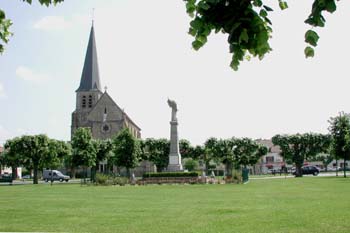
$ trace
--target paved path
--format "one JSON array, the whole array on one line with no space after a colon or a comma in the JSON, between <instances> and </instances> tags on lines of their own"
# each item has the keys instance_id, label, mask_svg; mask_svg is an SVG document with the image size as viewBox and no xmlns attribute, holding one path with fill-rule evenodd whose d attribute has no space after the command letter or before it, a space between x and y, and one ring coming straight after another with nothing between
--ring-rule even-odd
<instances>
[{"instance_id":1,"label":"paved path","mask_svg":"<svg viewBox=\"0 0 350 233\"><path fill-rule=\"evenodd\" d=\"M17 180L13 181L12 185L28 185L33 184L33 181L31 180L27 180L23 179L25 180ZM82 181L79 179L73 179L75 180L70 180L67 182L61 182L57 181L53 182L53 185L61 185L66 184L79 183ZM42 180L39 180L38 182L39 184L50 185L50 182L46 182ZM9 185L9 183L0 183L0 186L5 185Z\"/></svg>"},{"instance_id":2,"label":"paved path","mask_svg":"<svg viewBox=\"0 0 350 233\"><path fill-rule=\"evenodd\" d=\"M267 179L281 179L290 178L294 178L294 176L289 174L287 176L283 175L280 175L282 176L276 174L276 176L272 176L264 177L265 176L259 177L254 177L248 178L252 180ZM329 177L336 176L336 173L334 172L328 172L326 173L322 172L317 175L319 176L307 175L302 176L304 177ZM338 172L338 176L343 176L343 172ZM347 172L347 175L349 175L349 172Z\"/></svg>"}]
</instances>

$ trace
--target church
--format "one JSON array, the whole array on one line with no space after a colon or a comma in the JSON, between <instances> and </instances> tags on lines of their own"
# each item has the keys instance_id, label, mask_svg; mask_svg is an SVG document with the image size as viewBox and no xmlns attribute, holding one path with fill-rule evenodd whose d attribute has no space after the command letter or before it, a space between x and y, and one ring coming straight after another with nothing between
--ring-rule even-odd
<instances>
[{"instance_id":1,"label":"church","mask_svg":"<svg viewBox=\"0 0 350 233\"><path fill-rule=\"evenodd\" d=\"M79 87L76 91L76 108L72 114L71 133L71 137L72 137L76 129L80 127L90 128L93 139L108 139L114 137L122 128L129 128L131 133L137 138L141 138L141 129L116 103L107 92L107 88L103 91L101 88L101 80L100 80L96 45L94 29L94 25L92 24L83 68Z\"/></svg>"}]
</instances>

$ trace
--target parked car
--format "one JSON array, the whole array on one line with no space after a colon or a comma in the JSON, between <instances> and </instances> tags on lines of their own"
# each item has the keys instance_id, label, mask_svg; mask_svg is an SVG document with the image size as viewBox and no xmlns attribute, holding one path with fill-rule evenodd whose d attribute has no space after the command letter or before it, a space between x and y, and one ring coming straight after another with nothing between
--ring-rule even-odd
<instances>
[{"instance_id":1,"label":"parked car","mask_svg":"<svg viewBox=\"0 0 350 233\"><path fill-rule=\"evenodd\" d=\"M8 183L12 183L13 179L12 181L12 174L3 174L1 175L0 173L0 182Z\"/></svg>"},{"instance_id":2,"label":"parked car","mask_svg":"<svg viewBox=\"0 0 350 233\"><path fill-rule=\"evenodd\" d=\"M270 174L275 175L277 172L277 170L275 169L268 169L267 173Z\"/></svg>"},{"instance_id":3,"label":"parked car","mask_svg":"<svg viewBox=\"0 0 350 233\"><path fill-rule=\"evenodd\" d=\"M26 175L22 176L22 179L31 179L31 176L29 175Z\"/></svg>"},{"instance_id":4,"label":"parked car","mask_svg":"<svg viewBox=\"0 0 350 233\"><path fill-rule=\"evenodd\" d=\"M302 174L305 175L311 174L315 176L317 176L318 175L320 171L319 170L316 166L303 166L302 169ZM296 175L296 171L295 171L291 174Z\"/></svg>"},{"instance_id":5,"label":"parked car","mask_svg":"<svg viewBox=\"0 0 350 233\"><path fill-rule=\"evenodd\" d=\"M327 170L328 171L330 172L339 170L340 167L336 168L337 167L328 167Z\"/></svg>"},{"instance_id":6,"label":"parked car","mask_svg":"<svg viewBox=\"0 0 350 233\"><path fill-rule=\"evenodd\" d=\"M338 171L344 171L344 167L340 167L339 166ZM350 171L350 167L346 167L345 169L346 171Z\"/></svg>"},{"instance_id":7,"label":"parked car","mask_svg":"<svg viewBox=\"0 0 350 233\"><path fill-rule=\"evenodd\" d=\"M62 182L64 181L68 182L70 178L69 176L64 175L59 171L58 170L44 170L43 173L43 181L44 179L46 183L47 182L52 180L54 181L58 181ZM52 175L51 172L51 171L52 171Z\"/></svg>"}]
</instances>

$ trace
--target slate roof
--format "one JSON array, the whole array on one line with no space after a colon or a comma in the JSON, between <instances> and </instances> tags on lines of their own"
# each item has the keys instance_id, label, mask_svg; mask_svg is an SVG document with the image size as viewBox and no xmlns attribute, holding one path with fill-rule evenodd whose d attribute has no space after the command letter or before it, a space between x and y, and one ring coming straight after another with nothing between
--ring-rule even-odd
<instances>
[{"instance_id":1,"label":"slate roof","mask_svg":"<svg viewBox=\"0 0 350 233\"><path fill-rule=\"evenodd\" d=\"M86 54L85 59L84 65L82 73L80 85L78 89L75 91L85 91L98 90L102 92L100 81L98 63L96 45L95 39L94 26L92 25Z\"/></svg>"}]
</instances>

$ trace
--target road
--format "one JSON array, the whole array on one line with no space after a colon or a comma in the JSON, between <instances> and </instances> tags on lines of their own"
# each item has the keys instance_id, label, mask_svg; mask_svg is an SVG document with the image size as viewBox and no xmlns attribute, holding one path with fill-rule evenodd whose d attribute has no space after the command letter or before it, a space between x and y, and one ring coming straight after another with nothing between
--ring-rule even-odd
<instances>
[{"instance_id":1,"label":"road","mask_svg":"<svg viewBox=\"0 0 350 233\"><path fill-rule=\"evenodd\" d=\"M267 176L257 177L255 176L248 179L254 180L265 179L279 179L290 178L294 178L294 176L290 174L289 174L286 176L282 174L281 176L278 174L274 175L276 176ZM305 175L302 177L329 177L336 176L336 173L334 172L330 172L324 173L326 172L322 172L318 174L318 176L309 175ZM338 172L338 176L343 176L343 172ZM349 175L349 172L345 173L348 175Z\"/></svg>"},{"instance_id":2,"label":"road","mask_svg":"<svg viewBox=\"0 0 350 233\"><path fill-rule=\"evenodd\" d=\"M32 180L20 179L22 180L17 180L13 181L12 185L26 185L33 184L33 182ZM73 184L80 183L81 181L81 179L73 179L75 180L70 180L67 182L62 182L56 181L52 184L56 185L59 184L59 185L68 184ZM38 180L39 184L50 185L50 182L46 182L42 180ZM9 185L9 183L0 183L0 186L5 185Z\"/></svg>"}]
</instances>

